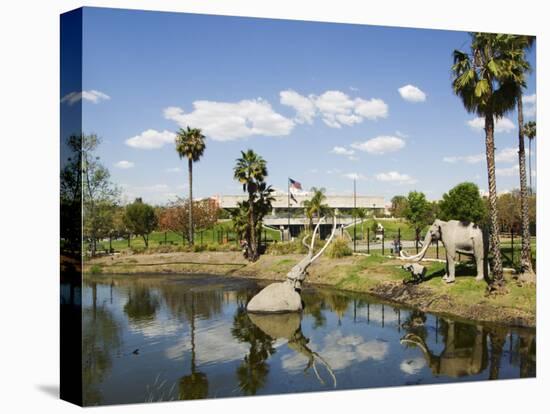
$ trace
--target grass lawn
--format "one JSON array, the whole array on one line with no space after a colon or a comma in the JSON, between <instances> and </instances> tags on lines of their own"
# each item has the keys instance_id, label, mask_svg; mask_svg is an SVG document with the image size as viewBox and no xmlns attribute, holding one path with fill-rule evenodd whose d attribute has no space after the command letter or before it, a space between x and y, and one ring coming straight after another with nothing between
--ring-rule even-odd
<instances>
[{"instance_id":1,"label":"grass lawn","mask_svg":"<svg viewBox=\"0 0 550 414\"><path fill-rule=\"evenodd\" d=\"M385 239L389 241L397 237L399 230L401 231L401 240L415 240L415 230L405 219L385 219L383 220L376 220L376 222L381 224L384 228L385 235ZM358 223L356 226L356 235L359 240L366 240L367 236L367 229L370 229L370 237L372 241L374 238L374 231L372 231L372 227L375 220L371 219L365 220L362 224ZM353 238L354 226L350 226L346 230ZM423 235L429 226L426 226L421 233Z\"/></svg>"},{"instance_id":2,"label":"grass lawn","mask_svg":"<svg viewBox=\"0 0 550 414\"><path fill-rule=\"evenodd\" d=\"M220 222L212 228L198 231L195 232L195 245L223 245L231 243L237 245L236 235L231 221ZM165 244L176 246L183 246L187 245L187 240L180 234L173 232L164 232L154 231L149 236L149 248L155 248ZM115 251L123 251L129 249L127 238L118 240L112 240L112 246ZM280 232L270 229L265 229L262 233L262 240L266 237L268 241L280 240ZM132 236L130 240L130 247L139 249L145 247L144 239L140 236ZM109 240L103 240L98 243L98 250L105 250L109 248Z\"/></svg>"}]
</instances>

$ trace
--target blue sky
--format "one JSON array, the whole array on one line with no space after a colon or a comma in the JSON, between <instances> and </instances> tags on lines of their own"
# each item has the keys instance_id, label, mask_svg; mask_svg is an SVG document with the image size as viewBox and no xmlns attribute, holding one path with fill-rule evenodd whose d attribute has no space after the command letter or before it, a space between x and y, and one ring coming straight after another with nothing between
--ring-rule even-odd
<instances>
[{"instance_id":1,"label":"blue sky","mask_svg":"<svg viewBox=\"0 0 550 414\"><path fill-rule=\"evenodd\" d=\"M468 34L459 32L309 22L86 8L84 12L83 68L82 91L62 90L65 105L83 101L83 128L86 133L96 133L104 139L98 154L129 200L138 195L155 204L188 194L186 164L177 157L172 141L174 132L181 126L201 127L208 139L205 155L195 166L194 193L198 196L240 193L241 188L232 178L232 167L241 150L251 148L267 159L270 185L285 190L288 176L301 182L305 188L324 186L329 193L350 194L356 176L358 193L391 197L417 188L433 200L461 181L473 181L486 190L483 130L473 114L468 114L451 89L452 50L468 47ZM497 126L497 180L499 192L518 187L516 113L511 111ZM525 108L528 119L535 119L535 71L529 76ZM534 68L535 52L528 54Z\"/></svg>"}]
</instances>

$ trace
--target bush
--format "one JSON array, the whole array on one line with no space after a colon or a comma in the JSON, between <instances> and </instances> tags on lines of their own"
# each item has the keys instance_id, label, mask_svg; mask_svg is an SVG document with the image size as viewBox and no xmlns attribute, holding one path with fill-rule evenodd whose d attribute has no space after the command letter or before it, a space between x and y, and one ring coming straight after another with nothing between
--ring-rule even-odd
<instances>
[{"instance_id":1,"label":"bush","mask_svg":"<svg viewBox=\"0 0 550 414\"><path fill-rule=\"evenodd\" d=\"M101 274L102 272L102 267L99 265L98 264L94 264L90 269L90 273L95 275L96 274Z\"/></svg>"},{"instance_id":2,"label":"bush","mask_svg":"<svg viewBox=\"0 0 550 414\"><path fill-rule=\"evenodd\" d=\"M331 258L341 258L347 256L352 256L352 251L348 245L345 239L341 237L337 237L330 245L327 250L327 256Z\"/></svg>"}]
</instances>

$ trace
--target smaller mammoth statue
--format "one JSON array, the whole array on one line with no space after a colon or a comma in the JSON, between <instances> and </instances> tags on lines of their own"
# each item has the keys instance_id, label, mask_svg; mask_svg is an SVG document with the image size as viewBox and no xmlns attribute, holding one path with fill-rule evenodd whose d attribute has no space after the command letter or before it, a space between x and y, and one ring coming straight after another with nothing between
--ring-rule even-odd
<instances>
[{"instance_id":1,"label":"smaller mammoth statue","mask_svg":"<svg viewBox=\"0 0 550 414\"><path fill-rule=\"evenodd\" d=\"M421 250L418 254L411 256L407 256L402 250L400 253L402 259L412 261L419 261L423 259L432 242L437 240L443 243L446 253L446 273L443 277L444 282L451 283L455 281L455 264L458 253L473 257L475 261L477 269L477 275L476 280L482 280L488 275L487 248L487 241L481 228L473 223L459 221L455 220L445 221L437 219L429 228L423 241Z\"/></svg>"},{"instance_id":2,"label":"smaller mammoth statue","mask_svg":"<svg viewBox=\"0 0 550 414\"><path fill-rule=\"evenodd\" d=\"M417 263L408 263L404 265L401 267L405 270L410 272L414 282L418 282L422 280L424 277L426 273L426 267L421 265Z\"/></svg>"}]
</instances>

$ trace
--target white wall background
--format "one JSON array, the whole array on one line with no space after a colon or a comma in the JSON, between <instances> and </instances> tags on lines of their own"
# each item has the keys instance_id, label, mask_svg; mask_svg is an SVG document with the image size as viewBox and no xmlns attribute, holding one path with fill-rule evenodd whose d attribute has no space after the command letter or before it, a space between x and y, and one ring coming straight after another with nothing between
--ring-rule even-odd
<instances>
[{"instance_id":1,"label":"white wall background","mask_svg":"<svg viewBox=\"0 0 550 414\"><path fill-rule=\"evenodd\" d=\"M6 413L23 412L57 413L76 412L77 408L54 397L58 384L58 175L59 13L84 5L192 12L432 28L537 34L538 168L539 185L538 232L538 378L534 380L516 380L453 385L410 387L324 393L126 406L107 408L111 412L135 412L176 413L204 410L221 413L279 413L283 410L302 413L383 412L463 413L468 412L515 413L543 411L550 383L548 336L549 284L548 258L541 253L548 245L548 186L545 179L548 175L549 147L545 132L550 130L545 120L548 113L549 45L550 34L543 0L497 1L462 0L458 2L411 0L378 2L282 0L113 0L77 2L68 0L42 1L13 0L2 3L0 15L0 147L0 215L1 219L0 254L0 369L1 411Z\"/></svg>"}]
</instances>

